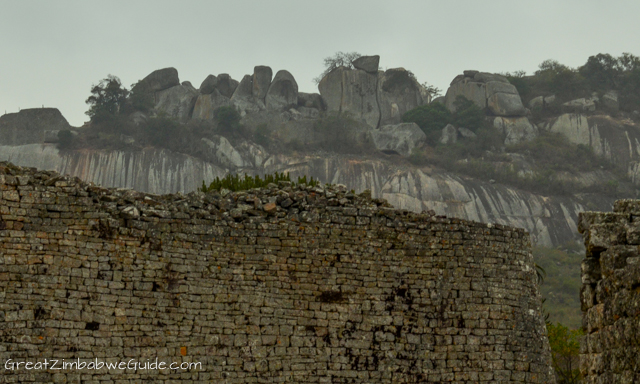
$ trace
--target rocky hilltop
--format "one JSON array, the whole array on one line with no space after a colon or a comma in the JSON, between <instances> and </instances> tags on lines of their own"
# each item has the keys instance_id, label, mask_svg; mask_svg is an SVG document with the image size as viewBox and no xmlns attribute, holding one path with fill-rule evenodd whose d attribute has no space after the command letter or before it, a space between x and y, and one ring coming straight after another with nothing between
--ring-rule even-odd
<instances>
[{"instance_id":1,"label":"rocky hilltop","mask_svg":"<svg viewBox=\"0 0 640 384\"><path fill-rule=\"evenodd\" d=\"M495 222L528 230L536 244L552 246L579 239L576 228L578 213L585 210L608 210L619 193L635 193L635 183L640 183L640 129L632 119L608 113L613 98L575 100L562 104L552 94L523 100L517 88L504 75L468 70L456 77L443 97L434 99L409 71L402 68L379 70L379 56L367 56L354 60L351 67L337 67L320 80L318 93L300 93L294 76L285 70L274 71L268 66L258 66L238 82L226 74L208 75L197 89L188 81L180 81L176 68L157 69L136 84L131 92L151 99L152 109L128 113L126 120L132 131L94 133L99 125L72 128L56 109L31 109L0 117L0 159L24 166L51 169L108 187L129 188L156 194L193 191L205 182L229 173L261 174L285 171L294 176L306 174L327 183L342 184L358 192L369 189L374 197L385 198L396 207L414 211L433 210L438 214L485 222ZM441 104L452 114L458 113L460 96L481 110L492 137L499 139L477 158L462 155L447 167L436 161L416 161L423 155L438 158L434 148L446 151L483 142L483 133L450 123L437 132L436 141L414 122L405 122L402 117L417 108ZM552 173L536 168L534 145L541 136L556 134L575 147L587 148L591 155L613 166ZM169 140L145 141L135 130L149 134L148 122L161 117L180 123ZM120 144L108 146L88 145L62 149L56 142L64 130L74 137L108 137ZM241 117L233 129L221 130L217 111L231 106ZM575 190L557 193L535 187L543 176L546 183L576 186ZM488 173L468 171L480 161L482 166L506 172L512 178L497 178ZM601 188L612 186L614 193L602 193Z\"/></svg>"}]
</instances>

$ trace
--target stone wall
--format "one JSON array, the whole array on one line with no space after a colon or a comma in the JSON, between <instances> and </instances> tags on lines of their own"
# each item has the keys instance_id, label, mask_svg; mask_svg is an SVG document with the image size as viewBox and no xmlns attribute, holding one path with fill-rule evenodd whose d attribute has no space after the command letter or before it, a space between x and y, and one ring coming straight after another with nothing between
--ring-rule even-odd
<instances>
[{"instance_id":1,"label":"stone wall","mask_svg":"<svg viewBox=\"0 0 640 384\"><path fill-rule=\"evenodd\" d=\"M585 212L580 215L579 231L584 235L586 250L586 257L582 264L582 280L581 301L583 313L583 325L586 335L581 345L580 367L586 383L640 383L640 377L640 200L619 200L614 205L614 212L609 213L595 212Z\"/></svg>"},{"instance_id":2,"label":"stone wall","mask_svg":"<svg viewBox=\"0 0 640 384\"><path fill-rule=\"evenodd\" d=\"M56 174L0 163L0 361L36 363L45 359L96 359L113 362L129 361L201 362L198 370L24 370L1 370L1 382L167 383L208 382L233 383L368 383L467 382L545 383L554 382L528 235L523 230L392 209L385 200L371 199L367 192L356 195L340 187L297 187L282 183L264 189L234 193L153 195L127 190L106 189Z\"/></svg>"}]
</instances>

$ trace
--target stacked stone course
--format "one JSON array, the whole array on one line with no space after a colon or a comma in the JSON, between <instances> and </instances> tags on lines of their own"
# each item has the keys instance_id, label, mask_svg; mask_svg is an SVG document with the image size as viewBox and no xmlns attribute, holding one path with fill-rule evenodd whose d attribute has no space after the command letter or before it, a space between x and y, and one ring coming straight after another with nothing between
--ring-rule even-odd
<instances>
[{"instance_id":1,"label":"stacked stone course","mask_svg":"<svg viewBox=\"0 0 640 384\"><path fill-rule=\"evenodd\" d=\"M580 214L579 231L583 234L586 248L586 257L582 264L582 276L581 303L583 314L583 325L586 335L581 345L580 368L586 384L614 383L629 384L640 383L640 200L620 200L615 202L613 212L585 212Z\"/></svg>"},{"instance_id":2,"label":"stacked stone course","mask_svg":"<svg viewBox=\"0 0 640 384\"><path fill-rule=\"evenodd\" d=\"M57 174L0 163L0 360L35 361L42 359L98 358L107 361L150 360L202 362L202 368L185 371L52 371L2 370L0 378L6 382L161 383L441 383L555 383L550 367L550 358L528 234L519 229L396 210L365 192L357 195L340 186L310 187L282 183L251 191L161 196L99 187Z\"/></svg>"}]
</instances>

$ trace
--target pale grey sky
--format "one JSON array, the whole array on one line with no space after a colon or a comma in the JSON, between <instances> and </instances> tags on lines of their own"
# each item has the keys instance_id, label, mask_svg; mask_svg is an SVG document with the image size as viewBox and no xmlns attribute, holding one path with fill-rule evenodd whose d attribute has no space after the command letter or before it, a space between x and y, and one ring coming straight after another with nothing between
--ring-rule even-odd
<instances>
[{"instance_id":1,"label":"pale grey sky","mask_svg":"<svg viewBox=\"0 0 640 384\"><path fill-rule=\"evenodd\" d=\"M80 125L87 120L85 99L89 96L91 85L111 74L118 76L127 87L158 68L177 67L181 81L189 80L197 88L208 74L228 73L237 80L252 72L255 65L269 65L275 72L285 68L296 78L301 92L318 92L312 79L323 71L323 59L339 51L380 55L382 68L404 67L414 72L420 82L427 82L445 90L452 78L466 68L494 72L522 70L532 73L542 61L551 58L573 67L582 65L591 54L608 53L618 56L624 51L640 56L639 1L540 0L530 1L505 0L445 1L418 0L316 1L289 0L177 1L162 0L144 1L18 1L0 0L0 114L42 106L59 108L72 125Z\"/></svg>"}]
</instances>

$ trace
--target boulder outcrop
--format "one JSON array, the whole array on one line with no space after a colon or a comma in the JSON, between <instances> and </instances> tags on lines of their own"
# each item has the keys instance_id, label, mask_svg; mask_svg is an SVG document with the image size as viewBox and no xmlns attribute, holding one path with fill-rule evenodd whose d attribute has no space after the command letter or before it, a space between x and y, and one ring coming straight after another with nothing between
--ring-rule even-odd
<instances>
[{"instance_id":1,"label":"boulder outcrop","mask_svg":"<svg viewBox=\"0 0 640 384\"><path fill-rule=\"evenodd\" d=\"M363 70L369 73L377 74L379 67L380 55L374 55L372 56L362 56L354 60L352 64L354 68Z\"/></svg>"},{"instance_id":2,"label":"boulder outcrop","mask_svg":"<svg viewBox=\"0 0 640 384\"><path fill-rule=\"evenodd\" d=\"M24 109L16 113L11 113L0 116L0 145L19 145L33 143L41 143L46 142L45 137L57 137L57 133L61 130L72 128L57 108L34 108L32 109Z\"/></svg>"},{"instance_id":3,"label":"boulder outcrop","mask_svg":"<svg viewBox=\"0 0 640 384\"><path fill-rule=\"evenodd\" d=\"M450 111L455 112L456 107L455 103L457 96L463 96L473 102L482 109L486 109L492 114L496 116L524 116L527 112L515 87L509 83L505 77L500 75L474 71L465 71L464 75L458 75L452 82L445 96L445 104Z\"/></svg>"},{"instance_id":4,"label":"boulder outcrop","mask_svg":"<svg viewBox=\"0 0 640 384\"><path fill-rule=\"evenodd\" d=\"M216 91L217 81L217 77L213 75L209 74L201 84L199 90L200 93L204 95L209 94L211 94L215 89Z\"/></svg>"},{"instance_id":5,"label":"boulder outcrop","mask_svg":"<svg viewBox=\"0 0 640 384\"><path fill-rule=\"evenodd\" d=\"M191 118L199 93L191 84L185 82L185 85L179 85L157 92L155 96L156 100L155 108L156 112L164 112L169 116L175 118L182 123L186 123Z\"/></svg>"},{"instance_id":6,"label":"boulder outcrop","mask_svg":"<svg viewBox=\"0 0 640 384\"><path fill-rule=\"evenodd\" d=\"M175 68L171 67L167 68L156 70L141 80L132 88L132 92L136 92L139 91L147 93L153 93L167 89L176 86L180 84L178 72Z\"/></svg>"},{"instance_id":7,"label":"boulder outcrop","mask_svg":"<svg viewBox=\"0 0 640 384\"><path fill-rule=\"evenodd\" d=\"M493 124L495 128L502 132L505 136L504 145L511 145L535 139L538 135L538 128L529 121L527 117L495 117Z\"/></svg>"},{"instance_id":8,"label":"boulder outcrop","mask_svg":"<svg viewBox=\"0 0 640 384\"><path fill-rule=\"evenodd\" d=\"M326 109L321 95L317 93L310 93L298 92L298 106L303 107L310 108L314 108L320 111L322 111Z\"/></svg>"},{"instance_id":9,"label":"boulder outcrop","mask_svg":"<svg viewBox=\"0 0 640 384\"><path fill-rule=\"evenodd\" d=\"M415 147L419 147L425 144L427 138L424 132L420 129L418 125L414 123L404 123L395 125L387 125L371 132L373 141L376 149L386 153L395 153L405 157L409 157Z\"/></svg>"},{"instance_id":10,"label":"boulder outcrop","mask_svg":"<svg viewBox=\"0 0 640 384\"><path fill-rule=\"evenodd\" d=\"M192 115L192 119L213 120L215 111L215 110L221 107L231 105L231 102L229 98L224 96L215 88L210 94L200 94L197 98Z\"/></svg>"},{"instance_id":11,"label":"boulder outcrop","mask_svg":"<svg viewBox=\"0 0 640 384\"><path fill-rule=\"evenodd\" d=\"M335 69L324 77L319 84L320 93L328 111L336 113L347 113L352 117L369 125L374 128L384 125L397 124L401 122L401 117L405 112L430 101L423 88L408 71L402 68L390 69L385 72L379 71L374 74L361 69L350 69L343 66Z\"/></svg>"},{"instance_id":12,"label":"boulder outcrop","mask_svg":"<svg viewBox=\"0 0 640 384\"><path fill-rule=\"evenodd\" d=\"M630 162L640 160L640 132L636 126L627 121L614 119L608 116L599 115L589 116L578 114L564 114L556 118L551 119L540 126L545 130L558 133L568 138L570 142L589 147L593 150L595 154L626 168Z\"/></svg>"},{"instance_id":13,"label":"boulder outcrop","mask_svg":"<svg viewBox=\"0 0 640 384\"><path fill-rule=\"evenodd\" d=\"M253 97L260 103L264 105L264 101L272 81L273 74L271 68L267 66L255 66L252 81L253 88L252 91Z\"/></svg>"},{"instance_id":14,"label":"boulder outcrop","mask_svg":"<svg viewBox=\"0 0 640 384\"><path fill-rule=\"evenodd\" d=\"M280 70L275 75L266 93L265 102L266 108L270 110L281 110L297 106L298 102L298 86L295 79L291 74L291 73L285 70Z\"/></svg>"},{"instance_id":15,"label":"boulder outcrop","mask_svg":"<svg viewBox=\"0 0 640 384\"><path fill-rule=\"evenodd\" d=\"M222 95L226 97L231 98L234 92L239 84L239 82L233 79L227 74L222 73L217 76L216 88L220 93Z\"/></svg>"},{"instance_id":16,"label":"boulder outcrop","mask_svg":"<svg viewBox=\"0 0 640 384\"><path fill-rule=\"evenodd\" d=\"M402 121L402 117L406 112L419 106L430 102L430 98L425 96L424 89L416 80L412 73L402 68L394 68L384 72L380 72L378 76L378 91L377 98L380 111L380 125L397 124Z\"/></svg>"},{"instance_id":17,"label":"boulder outcrop","mask_svg":"<svg viewBox=\"0 0 640 384\"><path fill-rule=\"evenodd\" d=\"M257 112L261 109L260 108L255 99L253 95L253 75L245 75L239 84L236 88L230 100L233 105L239 110L243 117L246 113Z\"/></svg>"},{"instance_id":18,"label":"boulder outcrop","mask_svg":"<svg viewBox=\"0 0 640 384\"><path fill-rule=\"evenodd\" d=\"M592 112L596 110L596 101L592 98L581 98L569 101L562 104L562 110L567 113L575 113Z\"/></svg>"}]
</instances>

